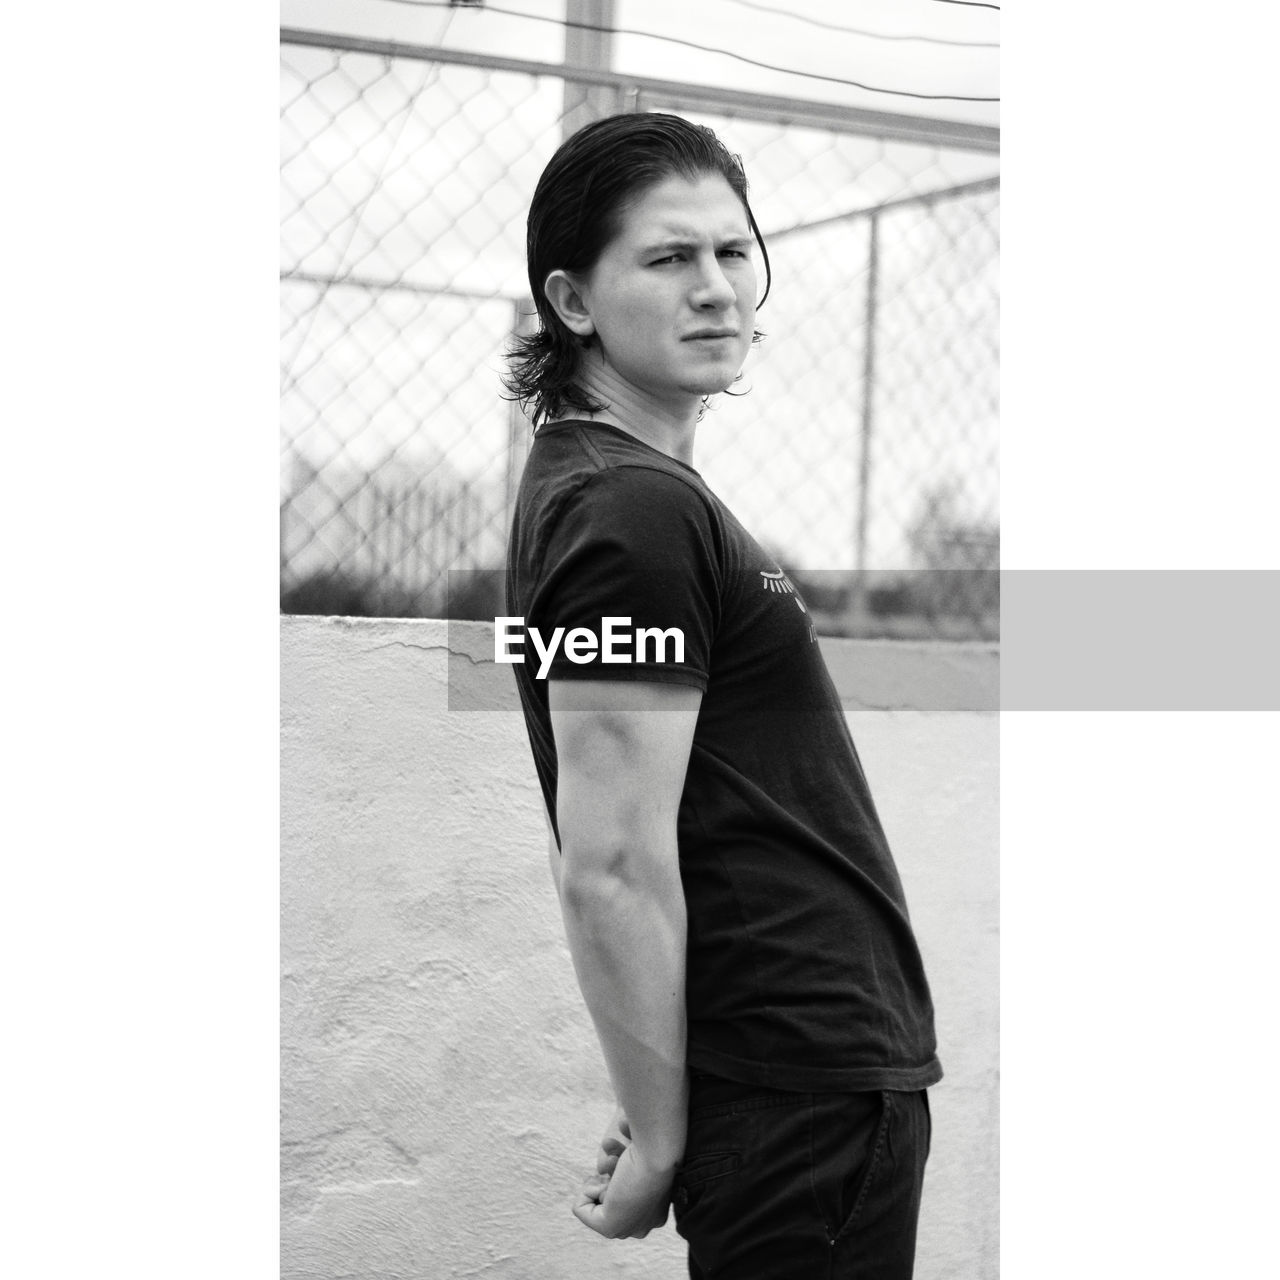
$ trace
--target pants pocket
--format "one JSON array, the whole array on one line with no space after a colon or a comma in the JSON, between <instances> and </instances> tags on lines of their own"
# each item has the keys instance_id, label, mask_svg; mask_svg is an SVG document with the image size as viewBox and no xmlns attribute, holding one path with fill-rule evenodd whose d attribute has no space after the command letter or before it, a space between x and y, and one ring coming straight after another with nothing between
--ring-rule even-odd
<instances>
[{"instance_id":1,"label":"pants pocket","mask_svg":"<svg viewBox=\"0 0 1280 1280\"><path fill-rule=\"evenodd\" d=\"M695 1207L707 1184L736 1173L743 1165L742 1152L735 1150L701 1152L679 1166L674 1177L672 1198L678 1217L682 1212Z\"/></svg>"},{"instance_id":2,"label":"pants pocket","mask_svg":"<svg viewBox=\"0 0 1280 1280\"><path fill-rule=\"evenodd\" d=\"M879 1172L893 1116L893 1097L888 1091L845 1095L834 1102L825 1101L814 1108L813 1157L815 1189L827 1228L828 1239L833 1245L855 1227ZM839 1114L835 1116L824 1115L824 1109L834 1106Z\"/></svg>"}]
</instances>

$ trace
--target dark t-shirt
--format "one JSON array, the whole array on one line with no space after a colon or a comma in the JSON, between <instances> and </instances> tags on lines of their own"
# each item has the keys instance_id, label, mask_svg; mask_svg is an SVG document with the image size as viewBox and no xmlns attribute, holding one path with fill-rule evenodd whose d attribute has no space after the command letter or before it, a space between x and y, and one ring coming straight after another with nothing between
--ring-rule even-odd
<instances>
[{"instance_id":1,"label":"dark t-shirt","mask_svg":"<svg viewBox=\"0 0 1280 1280\"><path fill-rule=\"evenodd\" d=\"M576 662L560 647L546 674L553 679L638 679L691 685L704 691L678 814L677 839L688 917L687 1001L689 1065L746 1083L796 1090L920 1089L940 1080L931 1000L898 875L806 606L791 582L691 468L609 426L569 422L542 428L533 444L518 495L509 549L507 610L548 639L556 626L603 635L605 618L629 618L609 663L580 646ZM554 827L557 768L545 679L537 679L538 657L526 641L527 661L514 667L535 762ZM683 633L683 657L668 634L663 651L634 639L640 627Z\"/></svg>"}]
</instances>

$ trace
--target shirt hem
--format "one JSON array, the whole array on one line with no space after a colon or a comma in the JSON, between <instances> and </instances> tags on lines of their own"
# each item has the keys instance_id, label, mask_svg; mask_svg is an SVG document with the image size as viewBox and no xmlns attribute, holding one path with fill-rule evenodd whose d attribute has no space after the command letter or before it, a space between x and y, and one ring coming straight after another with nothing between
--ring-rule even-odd
<instances>
[{"instance_id":1,"label":"shirt hem","mask_svg":"<svg viewBox=\"0 0 1280 1280\"><path fill-rule=\"evenodd\" d=\"M570 662L553 662L548 671L548 679L569 679L607 681L615 680L681 684L691 686L705 692L708 686L708 676L693 669L684 669L670 665L656 666L636 664L599 665L574 664Z\"/></svg>"},{"instance_id":2,"label":"shirt hem","mask_svg":"<svg viewBox=\"0 0 1280 1280\"><path fill-rule=\"evenodd\" d=\"M936 1055L922 1065L908 1066L826 1067L758 1062L739 1058L703 1047L690 1046L687 1065L694 1070L704 1070L739 1083L783 1090L814 1092L858 1092L872 1090L912 1092L933 1086L943 1078L942 1066Z\"/></svg>"}]
</instances>

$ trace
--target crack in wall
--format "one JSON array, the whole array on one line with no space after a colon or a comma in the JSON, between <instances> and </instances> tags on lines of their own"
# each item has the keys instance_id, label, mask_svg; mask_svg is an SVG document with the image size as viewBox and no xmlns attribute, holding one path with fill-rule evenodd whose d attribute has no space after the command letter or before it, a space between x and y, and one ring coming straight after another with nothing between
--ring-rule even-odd
<instances>
[{"instance_id":1,"label":"crack in wall","mask_svg":"<svg viewBox=\"0 0 1280 1280\"><path fill-rule=\"evenodd\" d=\"M491 657L475 658L465 650L453 648L448 644L419 644L402 640L392 640L375 645L363 647L359 652L363 655L388 648L396 647L419 650L425 652L444 652L453 657L465 658L471 665L479 667L495 665Z\"/></svg>"}]
</instances>

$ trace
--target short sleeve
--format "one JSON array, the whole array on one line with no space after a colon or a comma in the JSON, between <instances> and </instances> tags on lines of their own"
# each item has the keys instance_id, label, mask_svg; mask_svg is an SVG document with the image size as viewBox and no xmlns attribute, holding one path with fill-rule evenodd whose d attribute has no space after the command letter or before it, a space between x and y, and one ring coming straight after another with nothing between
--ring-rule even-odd
<instances>
[{"instance_id":1,"label":"short sleeve","mask_svg":"<svg viewBox=\"0 0 1280 1280\"><path fill-rule=\"evenodd\" d=\"M567 501L548 542L540 587L530 604L525 630L537 629L544 653L560 629L558 644L546 670L549 678L626 680L631 679L691 685L705 691L708 681L710 652L718 622L721 572L716 551L718 541L709 505L692 484L655 468L622 466L600 471L581 486ZM529 633L525 644L527 662L541 661Z\"/></svg>"}]
</instances>

